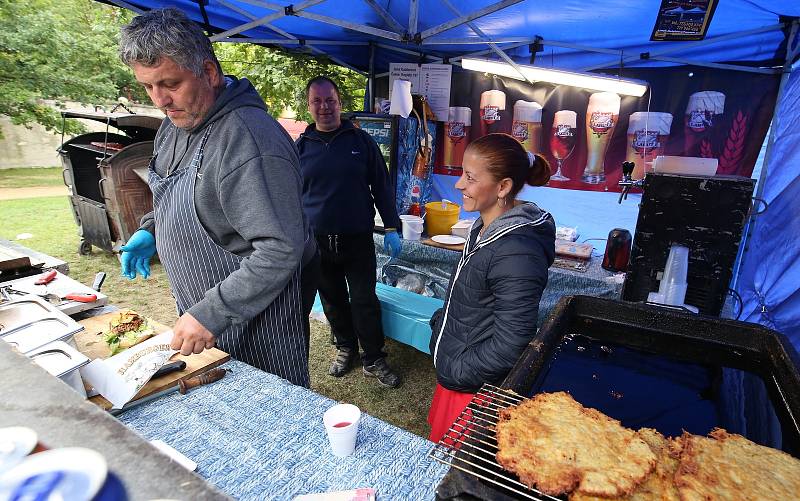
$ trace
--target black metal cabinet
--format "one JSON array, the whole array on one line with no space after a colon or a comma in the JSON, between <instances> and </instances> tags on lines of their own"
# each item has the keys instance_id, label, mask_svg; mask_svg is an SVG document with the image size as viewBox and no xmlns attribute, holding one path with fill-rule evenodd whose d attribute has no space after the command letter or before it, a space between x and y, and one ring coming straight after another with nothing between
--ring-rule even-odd
<instances>
[{"instance_id":1,"label":"black metal cabinet","mask_svg":"<svg viewBox=\"0 0 800 501\"><path fill-rule=\"evenodd\" d=\"M145 179L146 169L153 152L153 140L162 120L157 117L125 113L115 113L63 111L63 119L72 118L95 120L106 124L106 131L83 134L62 143L59 152L63 168L62 173L64 181L69 190L73 213L81 238L79 250L80 254L88 254L93 246L109 251L115 251L137 230L141 217L152 210L152 196ZM112 127L119 132L111 132Z\"/></svg>"}]
</instances>

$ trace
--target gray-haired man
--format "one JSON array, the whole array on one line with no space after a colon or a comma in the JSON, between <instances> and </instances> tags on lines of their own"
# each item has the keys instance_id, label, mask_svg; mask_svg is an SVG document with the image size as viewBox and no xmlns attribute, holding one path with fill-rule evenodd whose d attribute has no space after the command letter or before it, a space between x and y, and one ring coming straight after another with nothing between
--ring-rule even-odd
<instances>
[{"instance_id":1,"label":"gray-haired man","mask_svg":"<svg viewBox=\"0 0 800 501\"><path fill-rule=\"evenodd\" d=\"M313 239L309 240L301 206L301 183L297 152L285 131L267 112L265 104L248 80L224 76L210 43L199 27L174 8L146 12L121 29L120 55L153 101L167 116L157 134L148 178L154 199L154 211L143 218L141 227L122 248L123 276L149 275L149 261L156 249L167 273L181 315L174 327L173 347L185 354L198 353L216 344L236 358L300 385L308 386L308 332L304 332L302 319L300 267L305 248L307 261L315 252Z\"/></svg>"}]
</instances>

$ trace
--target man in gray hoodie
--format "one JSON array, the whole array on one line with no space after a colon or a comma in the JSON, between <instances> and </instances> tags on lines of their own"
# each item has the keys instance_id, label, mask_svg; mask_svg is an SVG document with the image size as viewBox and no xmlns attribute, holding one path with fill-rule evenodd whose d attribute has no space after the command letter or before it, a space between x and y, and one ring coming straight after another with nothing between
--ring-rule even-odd
<instances>
[{"instance_id":1,"label":"man in gray hoodie","mask_svg":"<svg viewBox=\"0 0 800 501\"><path fill-rule=\"evenodd\" d=\"M302 212L298 153L286 131L268 114L264 103L248 80L224 76L208 39L199 27L177 9L160 9L141 14L121 29L120 54L157 107L167 115L155 138L154 156L149 169L149 183L153 193L154 211L143 218L141 227L122 248L123 275L134 279L137 273L149 276L149 262L156 249L167 273L180 316L173 329L172 347L186 355L217 346L239 359L302 386L308 386L308 333L303 330L300 267L317 251Z\"/></svg>"}]
</instances>

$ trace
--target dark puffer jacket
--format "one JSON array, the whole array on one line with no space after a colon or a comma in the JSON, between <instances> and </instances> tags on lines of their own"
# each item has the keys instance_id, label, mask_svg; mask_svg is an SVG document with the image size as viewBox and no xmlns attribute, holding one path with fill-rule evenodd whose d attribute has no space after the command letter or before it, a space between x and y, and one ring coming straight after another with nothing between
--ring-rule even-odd
<instances>
[{"instance_id":1,"label":"dark puffer jacket","mask_svg":"<svg viewBox=\"0 0 800 501\"><path fill-rule=\"evenodd\" d=\"M483 224L479 218L473 225L464 252L451 278L444 307L436 312L431 319L432 335L430 345L439 384L448 389L465 392L476 392L483 383L500 384L536 332L539 302L548 279L548 268L553 263L555 252L555 224L551 215L532 203L524 203L516 206L491 223L478 241L478 236Z\"/></svg>"}]
</instances>

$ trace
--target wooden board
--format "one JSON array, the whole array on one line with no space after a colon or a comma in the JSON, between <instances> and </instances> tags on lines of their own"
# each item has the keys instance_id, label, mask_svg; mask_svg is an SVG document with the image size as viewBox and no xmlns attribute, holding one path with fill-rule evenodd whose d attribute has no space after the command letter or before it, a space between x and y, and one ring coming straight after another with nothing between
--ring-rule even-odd
<instances>
[{"instance_id":1,"label":"wooden board","mask_svg":"<svg viewBox=\"0 0 800 501\"><path fill-rule=\"evenodd\" d=\"M230 355L216 348L212 348L201 353L188 356L176 354L170 360L182 360L186 362L186 369L168 374L150 380L133 399L133 401L178 385L179 381L193 377L230 360ZM78 322L84 326L84 330L78 333L74 337L78 350L91 359L104 359L110 356L110 350L102 338L102 333L108 330L110 320L121 312L114 312L85 319ZM106 410L111 408L112 404L101 396L97 395L88 399L92 402ZM157 334L167 331L169 327L149 319L147 320Z\"/></svg>"},{"instance_id":2,"label":"wooden board","mask_svg":"<svg viewBox=\"0 0 800 501\"><path fill-rule=\"evenodd\" d=\"M561 240L557 239L555 243L555 253L558 255L573 258L588 260L591 256L592 252L594 248L592 244L586 243L578 243L565 240Z\"/></svg>"},{"instance_id":3,"label":"wooden board","mask_svg":"<svg viewBox=\"0 0 800 501\"><path fill-rule=\"evenodd\" d=\"M420 242L426 245L461 252L463 251L464 243L458 244L443 244L435 241L429 238L423 238Z\"/></svg>"},{"instance_id":4,"label":"wooden board","mask_svg":"<svg viewBox=\"0 0 800 501\"><path fill-rule=\"evenodd\" d=\"M9 271L24 268L29 268L31 264L30 258L10 248L0 246L0 271Z\"/></svg>"}]
</instances>

